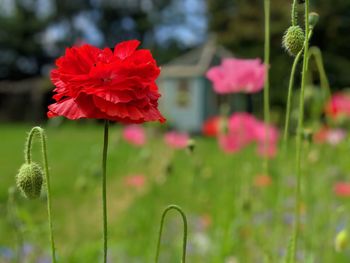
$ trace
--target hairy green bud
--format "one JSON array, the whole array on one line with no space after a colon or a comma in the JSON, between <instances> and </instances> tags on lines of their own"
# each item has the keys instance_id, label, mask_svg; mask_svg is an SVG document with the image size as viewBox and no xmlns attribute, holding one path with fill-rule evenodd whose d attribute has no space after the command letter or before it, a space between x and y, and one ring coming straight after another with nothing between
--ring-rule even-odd
<instances>
[{"instance_id":1,"label":"hairy green bud","mask_svg":"<svg viewBox=\"0 0 350 263\"><path fill-rule=\"evenodd\" d=\"M26 198L31 199L35 199L40 197L43 181L43 172L41 168L38 164L34 163L24 163L20 168L18 173L16 177L16 182L17 186Z\"/></svg>"},{"instance_id":2,"label":"hairy green bud","mask_svg":"<svg viewBox=\"0 0 350 263\"><path fill-rule=\"evenodd\" d=\"M304 32L300 26L290 26L285 33L283 37L282 45L291 56L296 56L303 48L303 47L305 40L305 36Z\"/></svg>"}]
</instances>

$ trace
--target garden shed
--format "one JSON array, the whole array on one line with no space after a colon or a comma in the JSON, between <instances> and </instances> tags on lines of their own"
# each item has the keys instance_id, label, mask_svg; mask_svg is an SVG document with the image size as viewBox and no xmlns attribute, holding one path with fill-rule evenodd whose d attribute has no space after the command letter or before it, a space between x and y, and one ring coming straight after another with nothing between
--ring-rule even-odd
<instances>
[{"instance_id":1,"label":"garden shed","mask_svg":"<svg viewBox=\"0 0 350 263\"><path fill-rule=\"evenodd\" d=\"M220 106L223 101L228 101L231 106L231 110L235 111L239 110L246 111L248 106L246 94L237 94L229 96L218 95L213 90L211 82L205 76L208 69L212 66L220 64L222 58L232 57L232 53L223 47L216 44L215 40L211 39L203 45L194 49L166 64L161 67L161 75L158 83L162 97L160 101L161 110L168 121L173 128L183 131L195 133L200 132L203 121L212 116L219 114Z\"/></svg>"}]
</instances>

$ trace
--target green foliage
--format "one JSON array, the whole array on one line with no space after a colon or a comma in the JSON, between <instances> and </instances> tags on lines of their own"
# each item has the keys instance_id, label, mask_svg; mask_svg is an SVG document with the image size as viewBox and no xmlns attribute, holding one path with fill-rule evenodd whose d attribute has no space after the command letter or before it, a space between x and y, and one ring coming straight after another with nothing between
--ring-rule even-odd
<instances>
[{"instance_id":1,"label":"green foliage","mask_svg":"<svg viewBox=\"0 0 350 263\"><path fill-rule=\"evenodd\" d=\"M155 54L162 62L179 54L181 48L175 43L171 43L168 49L155 45L155 26L162 22L160 18L161 11L172 1L166 0L148 0L148 8L144 8L140 1L122 1L106 0L102 1L68 0L46 0L52 6L47 15L39 15L36 7L40 2L36 0L29 1L23 0L13 0L14 10L7 13L0 11L0 53L0 79L22 79L43 74L42 70L45 65L51 64L54 59L63 52L65 48L84 40L84 33L76 24L76 19L80 14L91 18L90 22L96 26L103 39L99 45L113 47L118 42L128 39L136 38L142 41L144 45L155 50ZM49 29L56 28L58 35L65 34L61 39L54 40L53 47L48 48L43 40L44 33ZM124 26L125 19L128 20L129 26Z\"/></svg>"},{"instance_id":2,"label":"green foliage","mask_svg":"<svg viewBox=\"0 0 350 263\"><path fill-rule=\"evenodd\" d=\"M108 171L109 240L112 262L153 262L155 255L158 229L162 211L168 204L175 203L182 206L188 217L188 263L221 263L227 261L258 262L266 258L265 262L283 262L287 255L289 239L291 235L294 185L294 147L285 155L281 154L271 162L272 185L258 188L254 183L255 177L262 172L262 160L256 156L254 148L247 149L235 155L227 155L219 151L214 139L197 138L195 151L190 155L185 151L172 151L165 146L157 133L149 132L155 136L142 149L128 145L120 139L120 129L111 126ZM49 127L45 129L50 139L49 155L51 160L53 203L57 248L61 261L75 263L95 263L100 261L101 249L100 208L100 158L103 126L80 125ZM336 146L316 145L304 142L305 178L303 185L303 223L298 257L302 257L300 262L329 262L346 263L350 260L347 248L342 252L335 252L334 245L338 226L348 222L349 199L336 197L332 189L334 182L346 180L350 165L347 157L349 141ZM15 248L15 231L6 217L7 188L14 184L14 173L22 160L23 135L30 127L1 125L0 133L3 140L0 150L0 159L9 160L1 165L2 177L0 188L0 212L0 246ZM42 200L28 202L17 195L16 205L24 243L31 243L36 248L34 256L48 252L46 210ZM164 231L159 262L177 263L181 257L182 229L182 219L169 215ZM143 173L146 179L145 187L138 189L125 185L125 176ZM82 176L87 182L82 189L78 182ZM166 173L166 168L170 163L173 168Z\"/></svg>"},{"instance_id":3,"label":"green foliage","mask_svg":"<svg viewBox=\"0 0 350 263\"><path fill-rule=\"evenodd\" d=\"M5 77L12 78L23 78L32 75L37 75L40 71L40 67L45 59L45 55L42 48L40 41L39 33L46 28L52 17L49 17L40 19L36 18L35 10L22 5L23 1L18 0L14 0L14 11L12 15L6 15L0 11L0 51L2 55L0 58L0 79ZM23 67L24 64L23 59L25 59L31 63L31 67ZM17 60L22 58L22 63Z\"/></svg>"}]
</instances>

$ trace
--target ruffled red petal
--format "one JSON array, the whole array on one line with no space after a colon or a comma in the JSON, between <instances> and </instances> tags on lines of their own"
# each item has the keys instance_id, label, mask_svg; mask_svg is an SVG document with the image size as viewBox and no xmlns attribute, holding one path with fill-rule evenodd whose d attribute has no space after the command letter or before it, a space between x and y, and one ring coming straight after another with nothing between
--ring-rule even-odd
<instances>
[{"instance_id":1,"label":"ruffled red petal","mask_svg":"<svg viewBox=\"0 0 350 263\"><path fill-rule=\"evenodd\" d=\"M132 54L137 48L140 44L140 41L136 40L128 40L130 41L125 41L120 43L115 46L114 51L114 55L118 57L122 60L123 60Z\"/></svg>"},{"instance_id":2,"label":"ruffled red petal","mask_svg":"<svg viewBox=\"0 0 350 263\"><path fill-rule=\"evenodd\" d=\"M69 119L76 120L74 119L85 118L87 117L80 108L76 102L72 99L67 99L50 105L49 106L48 108L49 110L47 114L48 117L51 118L59 116L63 116Z\"/></svg>"}]
</instances>

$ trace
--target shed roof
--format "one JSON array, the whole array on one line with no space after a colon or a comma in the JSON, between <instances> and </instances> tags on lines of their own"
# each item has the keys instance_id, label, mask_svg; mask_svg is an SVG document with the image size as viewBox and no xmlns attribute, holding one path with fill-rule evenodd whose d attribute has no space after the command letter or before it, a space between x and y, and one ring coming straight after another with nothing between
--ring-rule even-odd
<instances>
[{"instance_id":1,"label":"shed roof","mask_svg":"<svg viewBox=\"0 0 350 263\"><path fill-rule=\"evenodd\" d=\"M212 64L214 58L219 58L232 57L232 53L223 47L219 45L217 45L215 39L210 39L204 44L175 59L164 65L160 68L162 69L161 78L176 77L189 77L200 76L204 75L209 68Z\"/></svg>"}]
</instances>

